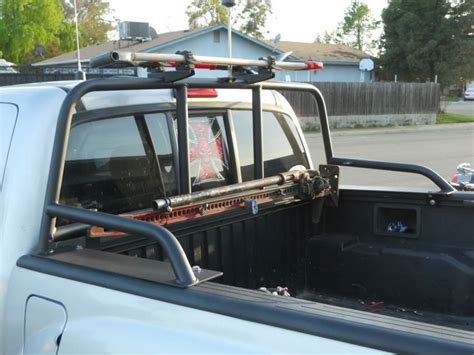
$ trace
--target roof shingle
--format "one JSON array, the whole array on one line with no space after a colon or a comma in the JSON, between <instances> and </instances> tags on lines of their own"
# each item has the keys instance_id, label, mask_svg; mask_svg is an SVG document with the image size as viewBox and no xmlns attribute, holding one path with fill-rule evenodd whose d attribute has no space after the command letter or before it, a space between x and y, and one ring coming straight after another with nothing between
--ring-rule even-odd
<instances>
[{"instance_id":1,"label":"roof shingle","mask_svg":"<svg viewBox=\"0 0 474 355\"><path fill-rule=\"evenodd\" d=\"M278 46L279 49L285 52L293 51L293 55L301 58L305 60L310 60L326 62L328 61L343 62L358 62L363 58L367 58L371 55L357 49L344 45L314 43L281 41Z\"/></svg>"}]
</instances>

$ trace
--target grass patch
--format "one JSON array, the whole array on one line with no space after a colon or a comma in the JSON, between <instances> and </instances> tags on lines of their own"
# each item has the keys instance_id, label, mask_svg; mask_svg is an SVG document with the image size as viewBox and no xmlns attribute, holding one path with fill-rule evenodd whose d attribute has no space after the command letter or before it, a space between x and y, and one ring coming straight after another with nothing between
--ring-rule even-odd
<instances>
[{"instance_id":1,"label":"grass patch","mask_svg":"<svg viewBox=\"0 0 474 355\"><path fill-rule=\"evenodd\" d=\"M474 115L465 115L450 113L438 113L437 116L436 123L438 124L453 123L474 122Z\"/></svg>"},{"instance_id":2,"label":"grass patch","mask_svg":"<svg viewBox=\"0 0 474 355\"><path fill-rule=\"evenodd\" d=\"M455 102L459 101L459 97L453 96L441 96L440 99L441 101L450 102Z\"/></svg>"}]
</instances>

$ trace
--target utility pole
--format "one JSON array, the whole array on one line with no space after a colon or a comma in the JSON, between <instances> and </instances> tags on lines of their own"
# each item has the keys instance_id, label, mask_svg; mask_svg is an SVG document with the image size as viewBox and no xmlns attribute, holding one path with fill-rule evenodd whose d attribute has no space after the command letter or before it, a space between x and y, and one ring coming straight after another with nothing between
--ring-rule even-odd
<instances>
[{"instance_id":1,"label":"utility pole","mask_svg":"<svg viewBox=\"0 0 474 355\"><path fill-rule=\"evenodd\" d=\"M75 74L75 78L78 80L86 80L86 76L84 71L82 70L80 52L79 32L78 23L77 7L76 0L73 0L74 10L74 17L76 34L76 38L77 56L77 63L78 69L76 73Z\"/></svg>"},{"instance_id":2,"label":"utility pole","mask_svg":"<svg viewBox=\"0 0 474 355\"><path fill-rule=\"evenodd\" d=\"M226 7L227 7L228 19L228 57L232 59L232 25L231 18L232 20L231 8L236 5L236 4L235 0L221 0L222 5ZM228 74L231 79L232 76L232 66L229 66L229 74Z\"/></svg>"}]
</instances>

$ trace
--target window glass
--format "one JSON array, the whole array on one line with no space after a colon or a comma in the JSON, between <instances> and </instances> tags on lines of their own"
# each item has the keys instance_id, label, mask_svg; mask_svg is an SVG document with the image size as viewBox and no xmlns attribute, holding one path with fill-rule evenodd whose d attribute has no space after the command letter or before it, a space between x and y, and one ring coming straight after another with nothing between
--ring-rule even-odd
<instances>
[{"instance_id":1,"label":"window glass","mask_svg":"<svg viewBox=\"0 0 474 355\"><path fill-rule=\"evenodd\" d=\"M220 31L218 30L216 31L214 31L213 34L213 39L214 43L220 43Z\"/></svg>"},{"instance_id":2,"label":"window glass","mask_svg":"<svg viewBox=\"0 0 474 355\"><path fill-rule=\"evenodd\" d=\"M151 136L154 148L156 151L161 173L162 181L164 185L164 190L168 196L178 194L177 185L177 173L175 165L175 158L173 151L170 133L167 118L165 113L155 113L153 114L145 115L145 119Z\"/></svg>"},{"instance_id":3,"label":"window glass","mask_svg":"<svg viewBox=\"0 0 474 355\"><path fill-rule=\"evenodd\" d=\"M262 116L263 124L263 139L264 173L265 176L271 176L288 170L296 165L308 166L301 140L297 134L296 128L289 116L279 113L264 111ZM247 181L253 179L253 144L252 111L234 110L232 114L236 135L243 181Z\"/></svg>"},{"instance_id":4,"label":"window glass","mask_svg":"<svg viewBox=\"0 0 474 355\"><path fill-rule=\"evenodd\" d=\"M153 160L148 158L145 153L149 148L138 128L136 118L129 116L80 123L72 127L68 149L61 195L61 202L69 205L73 205L115 214L149 208L152 206L152 200L162 196L163 192Z\"/></svg>"},{"instance_id":5,"label":"window glass","mask_svg":"<svg viewBox=\"0 0 474 355\"><path fill-rule=\"evenodd\" d=\"M250 111L238 110L234 110L232 113L232 118L235 131L235 135L237 142L237 150L238 150L242 179L244 181L253 180L253 172L254 155L253 142L252 114Z\"/></svg>"},{"instance_id":6,"label":"window glass","mask_svg":"<svg viewBox=\"0 0 474 355\"><path fill-rule=\"evenodd\" d=\"M108 119L93 121L77 125L71 130L69 148L67 154L67 160L102 159L120 157L145 156L145 152L135 121L133 117L121 117L123 118Z\"/></svg>"},{"instance_id":7,"label":"window glass","mask_svg":"<svg viewBox=\"0 0 474 355\"><path fill-rule=\"evenodd\" d=\"M211 114L212 115L194 115L189 118L189 149L190 169L192 190L195 191L225 185L233 182L231 174L231 168L229 159L228 146L223 116Z\"/></svg>"}]
</instances>

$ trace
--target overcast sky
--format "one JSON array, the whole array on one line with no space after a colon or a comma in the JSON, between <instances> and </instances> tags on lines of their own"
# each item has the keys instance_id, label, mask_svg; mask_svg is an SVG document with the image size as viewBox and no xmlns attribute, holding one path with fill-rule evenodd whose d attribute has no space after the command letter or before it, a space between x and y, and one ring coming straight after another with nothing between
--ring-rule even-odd
<instances>
[{"instance_id":1,"label":"overcast sky","mask_svg":"<svg viewBox=\"0 0 474 355\"><path fill-rule=\"evenodd\" d=\"M270 39L274 38L276 34L281 34L281 40L312 42L318 34L322 34L326 31L332 31L343 18L345 9L349 6L351 0L272 0L273 12L268 19L266 28L267 32L266 37ZM161 0L109 0L110 8L114 11L113 16L122 21L130 21L149 22L151 26L155 28L158 33L186 29L188 25L185 11L191 0L173 0L169 1ZM371 10L374 17L378 19L382 10L387 4L388 0L365 0Z\"/></svg>"}]
</instances>

